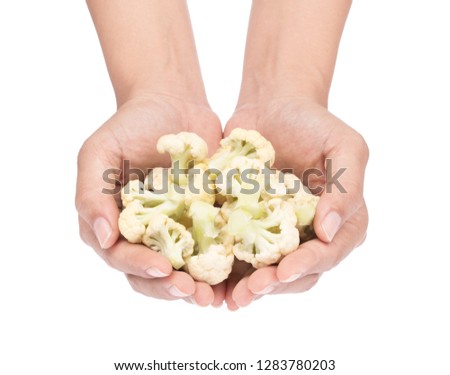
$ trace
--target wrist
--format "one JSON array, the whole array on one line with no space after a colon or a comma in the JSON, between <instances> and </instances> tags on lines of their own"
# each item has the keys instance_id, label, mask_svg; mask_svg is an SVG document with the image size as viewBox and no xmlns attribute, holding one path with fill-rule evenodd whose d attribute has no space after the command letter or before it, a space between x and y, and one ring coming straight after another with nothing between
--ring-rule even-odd
<instances>
[{"instance_id":1,"label":"wrist","mask_svg":"<svg viewBox=\"0 0 450 375\"><path fill-rule=\"evenodd\" d=\"M196 80L191 76L184 76L169 70L163 72L159 69L155 69L152 73L143 75L137 80L123 87L115 87L117 106L120 107L125 103L141 99L151 98L156 96L161 97L168 97L185 102L188 102L200 106L209 107L203 83L201 80Z\"/></svg>"},{"instance_id":2,"label":"wrist","mask_svg":"<svg viewBox=\"0 0 450 375\"><path fill-rule=\"evenodd\" d=\"M237 108L248 105L258 105L282 98L294 97L302 100L315 102L327 108L328 101L329 85L324 78L318 72L302 73L295 73L295 71L272 72L266 73L258 73L254 70L249 69L249 73L244 72Z\"/></svg>"}]
</instances>

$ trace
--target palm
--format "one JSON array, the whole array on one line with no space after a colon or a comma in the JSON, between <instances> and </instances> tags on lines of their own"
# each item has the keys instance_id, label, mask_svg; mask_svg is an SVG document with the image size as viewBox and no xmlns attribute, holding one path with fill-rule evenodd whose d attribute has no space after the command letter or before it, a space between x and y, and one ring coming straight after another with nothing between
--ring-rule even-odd
<instances>
[{"instance_id":1,"label":"palm","mask_svg":"<svg viewBox=\"0 0 450 375\"><path fill-rule=\"evenodd\" d=\"M252 109L238 110L228 123L225 131L226 135L235 128L240 127L257 130L273 144L276 152L275 168L280 169L286 169L291 170L300 177L307 176L303 173L311 168L322 172L322 177L317 176L315 181L312 177L308 181L310 185L324 184L325 160L334 145L345 137L355 136L356 132L330 113L323 107L316 104L299 99L295 100L289 99L274 100L269 104L264 106L262 110L256 108Z\"/></svg>"},{"instance_id":2,"label":"palm","mask_svg":"<svg viewBox=\"0 0 450 375\"><path fill-rule=\"evenodd\" d=\"M159 154L156 149L156 143L162 134L190 131L197 133L207 142L211 152L215 151L222 136L220 123L216 115L207 108L195 105L188 105L172 98L159 96L142 100L137 100L128 103L119 109L117 113L98 130L99 136L96 141L102 146L98 148L98 152L107 153L112 167L121 168L123 160L129 160L132 168L138 168L144 171L155 166L167 165L169 160L168 156Z\"/></svg>"}]
</instances>

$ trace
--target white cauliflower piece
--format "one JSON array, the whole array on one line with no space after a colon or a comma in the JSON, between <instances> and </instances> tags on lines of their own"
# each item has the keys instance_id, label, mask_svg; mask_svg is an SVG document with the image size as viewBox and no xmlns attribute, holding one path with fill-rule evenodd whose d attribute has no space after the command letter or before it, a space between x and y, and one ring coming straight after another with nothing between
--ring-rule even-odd
<instances>
[{"instance_id":1,"label":"white cauliflower piece","mask_svg":"<svg viewBox=\"0 0 450 375\"><path fill-rule=\"evenodd\" d=\"M136 201L140 202L143 208L149 209L149 213L152 211L155 216L158 213L162 213L172 218L177 219L181 216L185 208L185 197L180 187L175 186L172 182L168 180L161 189L152 191L145 188L145 186L149 186L149 181L147 177L145 184L138 180L132 180L121 190L122 203L125 209L133 202Z\"/></svg>"},{"instance_id":2,"label":"white cauliflower piece","mask_svg":"<svg viewBox=\"0 0 450 375\"><path fill-rule=\"evenodd\" d=\"M264 188L264 177L262 173L264 165L259 159L250 159L243 156L239 156L230 162L229 168L224 171L221 177L216 179L216 187L218 192L222 195L228 198L233 198L227 202L232 203L236 200L236 204L233 208L238 208L242 207L256 216L261 210L259 203L261 199L261 194Z\"/></svg>"},{"instance_id":3,"label":"white cauliflower piece","mask_svg":"<svg viewBox=\"0 0 450 375\"><path fill-rule=\"evenodd\" d=\"M248 130L237 128L231 132L229 136L223 139L220 143L220 147L216 153L212 157L209 161L208 166L210 170L217 170L222 171L229 168L231 162L238 156L244 156L250 159L259 159L263 164L267 164L271 167L275 160L275 152L271 143L258 132L254 130Z\"/></svg>"},{"instance_id":4,"label":"white cauliflower piece","mask_svg":"<svg viewBox=\"0 0 450 375\"><path fill-rule=\"evenodd\" d=\"M156 191L161 192L168 186L169 180L169 176L170 172L168 168L155 167L151 170L145 179L144 184L144 189L152 191Z\"/></svg>"},{"instance_id":5,"label":"white cauliflower piece","mask_svg":"<svg viewBox=\"0 0 450 375\"><path fill-rule=\"evenodd\" d=\"M225 202L220 208L220 222L225 224L227 223L232 212L236 209L237 201L236 199L235 201L231 202Z\"/></svg>"},{"instance_id":6,"label":"white cauliflower piece","mask_svg":"<svg viewBox=\"0 0 450 375\"><path fill-rule=\"evenodd\" d=\"M250 263L256 268L260 268L266 266L277 263L286 255L297 249L299 242L299 232L296 226L297 219L292 206L281 199L277 198L271 200L261 202L264 212L261 217L256 218L249 212L242 208L232 211L228 221L227 228L228 233L234 236L235 243L233 251L237 259Z\"/></svg>"},{"instance_id":7,"label":"white cauliflower piece","mask_svg":"<svg viewBox=\"0 0 450 375\"><path fill-rule=\"evenodd\" d=\"M285 174L285 184L288 190L287 202L291 204L294 209L297 219L296 225L299 231L301 242L307 241L315 236L313 225L316 210L320 197L313 195L307 187L303 185L299 178L292 174Z\"/></svg>"},{"instance_id":8,"label":"white cauliflower piece","mask_svg":"<svg viewBox=\"0 0 450 375\"><path fill-rule=\"evenodd\" d=\"M193 168L189 170L188 184L185 188L185 205L188 210L193 202L198 201L203 201L208 203L212 205L215 201L215 185L211 178L207 175L207 165L202 163L197 165Z\"/></svg>"},{"instance_id":9,"label":"white cauliflower piece","mask_svg":"<svg viewBox=\"0 0 450 375\"><path fill-rule=\"evenodd\" d=\"M160 137L157 143L157 149L159 153L169 153L171 158L172 170L171 177L175 183L181 186L186 186L187 182L187 174L189 169L193 168L195 164L201 163L206 160L208 153L208 148L206 142L200 137L194 133L186 132L181 132L177 134L170 134ZM180 171L178 175L174 174L174 170Z\"/></svg>"},{"instance_id":10,"label":"white cauliflower piece","mask_svg":"<svg viewBox=\"0 0 450 375\"><path fill-rule=\"evenodd\" d=\"M194 241L190 232L182 225L169 218L168 215L160 214L153 217L149 223L142 240L145 245L156 251L161 252L171 263L174 269L179 269L185 265L185 259L193 254Z\"/></svg>"},{"instance_id":11,"label":"white cauliflower piece","mask_svg":"<svg viewBox=\"0 0 450 375\"><path fill-rule=\"evenodd\" d=\"M261 195L263 199L268 200L275 198L283 198L287 196L288 190L284 178L285 174L278 170L272 170L270 174L264 175L264 188L262 191Z\"/></svg>"},{"instance_id":12,"label":"white cauliflower piece","mask_svg":"<svg viewBox=\"0 0 450 375\"><path fill-rule=\"evenodd\" d=\"M215 285L226 279L231 272L234 260L232 249L231 238L224 233L216 223L219 209L203 201L194 201L191 206L189 212L193 222L192 235L195 241L194 252L192 256L186 259L185 269L195 280L205 282L211 285Z\"/></svg>"},{"instance_id":13,"label":"white cauliflower piece","mask_svg":"<svg viewBox=\"0 0 450 375\"><path fill-rule=\"evenodd\" d=\"M299 231L301 240L302 242L306 241L315 237L313 225L314 218L316 213L316 209L320 198L311 194L305 193L297 194L292 198L287 201L292 205L292 206L296 215L297 221L296 225Z\"/></svg>"},{"instance_id":14,"label":"white cauliflower piece","mask_svg":"<svg viewBox=\"0 0 450 375\"><path fill-rule=\"evenodd\" d=\"M185 209L185 200L184 195L180 194L175 191L173 183L168 184L168 191L165 193L157 193L144 189L144 183L138 180L132 180L122 190L122 200L124 208L119 217L119 229L122 235L131 243L142 243L143 236L151 220L158 215L163 214L173 219L178 220L181 218Z\"/></svg>"},{"instance_id":15,"label":"white cauliflower piece","mask_svg":"<svg viewBox=\"0 0 450 375\"><path fill-rule=\"evenodd\" d=\"M216 285L226 279L231 272L234 259L231 246L224 246L222 243L217 245L211 245L207 252L195 255L188 259L186 265L186 271L196 280L205 282L211 285Z\"/></svg>"},{"instance_id":16,"label":"white cauliflower piece","mask_svg":"<svg viewBox=\"0 0 450 375\"><path fill-rule=\"evenodd\" d=\"M121 234L131 243L142 243L142 239L145 233L147 227L153 215L148 213L148 209L144 208L140 201L135 200L129 203L125 209L120 214L118 223Z\"/></svg>"}]
</instances>

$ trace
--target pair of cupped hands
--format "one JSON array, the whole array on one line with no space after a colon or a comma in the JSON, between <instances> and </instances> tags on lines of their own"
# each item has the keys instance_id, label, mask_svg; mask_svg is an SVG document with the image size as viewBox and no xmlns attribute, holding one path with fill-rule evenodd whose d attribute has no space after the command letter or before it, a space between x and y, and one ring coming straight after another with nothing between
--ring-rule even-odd
<instances>
[{"instance_id":1,"label":"pair of cupped hands","mask_svg":"<svg viewBox=\"0 0 450 375\"><path fill-rule=\"evenodd\" d=\"M368 215L363 196L364 173L368 158L368 149L363 137L328 111L324 105L306 97L281 97L240 105L227 123L223 133L220 121L207 103L197 103L160 93L145 93L125 102L110 119L88 138L81 148L78 159L78 176L76 198L81 238L110 266L125 274L133 289L147 296L169 300L182 299L200 306L220 306L225 302L231 311L245 306L267 294L298 293L306 291L316 284L323 273L333 268L365 239L368 222ZM141 245L129 243L121 237L118 227L118 195L104 194L102 190L116 187L104 181L103 173L112 168L121 169L124 160L129 160L132 167L145 171L150 168L169 165L169 157L156 152L156 143L161 135L184 131L195 132L206 141L211 155L216 151L222 138L235 128L256 129L272 143L276 152L275 168L292 170L300 177L307 171L314 171L308 180L310 187L322 190L314 224L317 238L301 244L297 250L287 256L277 265L255 270L237 261L230 278L215 287L193 280L187 273L173 270L171 264L164 256ZM331 176L338 177L337 184Z\"/></svg>"}]
</instances>

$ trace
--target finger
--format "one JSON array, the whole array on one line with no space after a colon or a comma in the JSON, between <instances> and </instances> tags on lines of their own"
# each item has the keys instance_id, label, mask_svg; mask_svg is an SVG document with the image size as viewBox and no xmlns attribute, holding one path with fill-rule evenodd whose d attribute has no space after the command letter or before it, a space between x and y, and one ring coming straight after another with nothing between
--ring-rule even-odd
<instances>
[{"instance_id":1,"label":"finger","mask_svg":"<svg viewBox=\"0 0 450 375\"><path fill-rule=\"evenodd\" d=\"M204 307L211 305L213 303L215 296L214 297L214 292L211 286L203 282L195 282L195 292L190 298L193 303L199 306Z\"/></svg>"},{"instance_id":2,"label":"finger","mask_svg":"<svg viewBox=\"0 0 450 375\"><path fill-rule=\"evenodd\" d=\"M258 295L263 295L272 293L275 289L279 283L277 275L277 266L270 266L259 269L255 271L249 276L247 284L249 289L253 294Z\"/></svg>"},{"instance_id":3,"label":"finger","mask_svg":"<svg viewBox=\"0 0 450 375\"><path fill-rule=\"evenodd\" d=\"M180 272L176 271L166 278L154 279L146 279L132 275L126 275L129 282L133 289L137 292L147 296L159 299L172 300L180 299L192 296L195 293L196 287L194 280L189 275L184 272Z\"/></svg>"},{"instance_id":4,"label":"finger","mask_svg":"<svg viewBox=\"0 0 450 375\"><path fill-rule=\"evenodd\" d=\"M248 278L247 284L248 290L254 295L278 294L295 293L299 293L304 292L312 288L318 281L321 275L317 274L308 275L293 282L289 283L280 283L276 275L277 267L273 266L263 268L256 271ZM235 289L238 290L242 286L238 285Z\"/></svg>"},{"instance_id":5,"label":"finger","mask_svg":"<svg viewBox=\"0 0 450 375\"><path fill-rule=\"evenodd\" d=\"M254 125L257 121L256 114L255 116L254 111L242 110L240 111L236 111L227 123L226 123L223 136L228 137L232 131L236 128L242 128L247 130L251 130L255 129Z\"/></svg>"},{"instance_id":6,"label":"finger","mask_svg":"<svg viewBox=\"0 0 450 375\"><path fill-rule=\"evenodd\" d=\"M277 270L277 277L282 282L291 282L303 276L316 273L322 273L334 267L341 261L356 247L363 241L367 229L368 221L367 210L364 203L359 210L347 221L339 231L331 243L325 243L317 239L312 240L301 244L298 250L286 256L279 264Z\"/></svg>"},{"instance_id":7,"label":"finger","mask_svg":"<svg viewBox=\"0 0 450 375\"><path fill-rule=\"evenodd\" d=\"M110 167L120 165L120 160L116 160L113 153L109 154L100 146L102 139L98 136L95 138L92 137L85 142L80 151L78 157L78 173L76 195L76 207L79 214L90 227L94 233L101 247L105 249L110 247L116 242L119 237L118 220L119 211L113 193L117 193L117 189L114 177L117 172L117 179L120 171L116 170L114 174ZM107 183L103 178L105 173L105 177L111 180Z\"/></svg>"},{"instance_id":8,"label":"finger","mask_svg":"<svg viewBox=\"0 0 450 375\"><path fill-rule=\"evenodd\" d=\"M225 281L221 283L213 286L214 298L214 302L213 300L212 306L217 308L221 306L222 306L223 303L225 299L226 291L226 283Z\"/></svg>"},{"instance_id":9,"label":"finger","mask_svg":"<svg viewBox=\"0 0 450 375\"><path fill-rule=\"evenodd\" d=\"M298 293L302 293L307 291L317 284L322 274L312 274L298 279L290 283L281 283L277 284L273 291L269 294L281 294Z\"/></svg>"},{"instance_id":10,"label":"finger","mask_svg":"<svg viewBox=\"0 0 450 375\"><path fill-rule=\"evenodd\" d=\"M363 186L365 169L368 158L368 148L363 138L357 133L353 131L347 136L343 135L340 141L325 151L326 184L317 208L316 216L314 222L314 228L317 235L322 241L331 242L340 228L353 214L362 205L363 199Z\"/></svg>"},{"instance_id":11,"label":"finger","mask_svg":"<svg viewBox=\"0 0 450 375\"><path fill-rule=\"evenodd\" d=\"M96 251L99 256L111 267L127 274L138 276L142 278L151 278L166 277L173 272L172 265L164 256L157 252L150 249L143 245L129 243L125 240L120 240L107 250L101 248L96 237L87 223L81 217L79 218L80 228L80 235L85 242Z\"/></svg>"},{"instance_id":12,"label":"finger","mask_svg":"<svg viewBox=\"0 0 450 375\"><path fill-rule=\"evenodd\" d=\"M225 301L229 310L233 311L238 309L240 307L236 303L233 297L234 290L236 286L241 280L243 278L250 276L255 270L250 264L243 261L236 260L233 265L233 269L227 280L226 284L226 288Z\"/></svg>"},{"instance_id":13,"label":"finger","mask_svg":"<svg viewBox=\"0 0 450 375\"><path fill-rule=\"evenodd\" d=\"M234 311L238 310L240 308L239 307L236 303L233 298L233 291L236 285L239 281L241 279L242 275L234 273L230 274L226 282L226 288L225 301L229 310Z\"/></svg>"},{"instance_id":14,"label":"finger","mask_svg":"<svg viewBox=\"0 0 450 375\"><path fill-rule=\"evenodd\" d=\"M235 304L240 308L248 306L258 296L254 294L249 290L248 283L249 276L245 276L240 280L236 283L232 291L231 297Z\"/></svg>"},{"instance_id":15,"label":"finger","mask_svg":"<svg viewBox=\"0 0 450 375\"><path fill-rule=\"evenodd\" d=\"M213 114L208 108L202 116L194 115L200 122L196 123L195 133L205 140L208 146L208 153L211 157L216 151L222 138L222 128L219 117L214 113Z\"/></svg>"}]
</instances>

